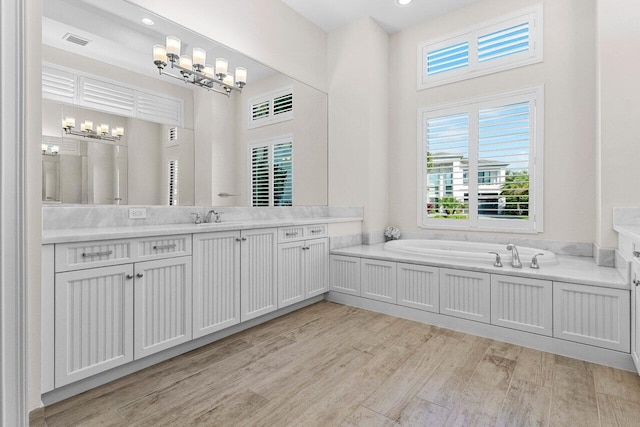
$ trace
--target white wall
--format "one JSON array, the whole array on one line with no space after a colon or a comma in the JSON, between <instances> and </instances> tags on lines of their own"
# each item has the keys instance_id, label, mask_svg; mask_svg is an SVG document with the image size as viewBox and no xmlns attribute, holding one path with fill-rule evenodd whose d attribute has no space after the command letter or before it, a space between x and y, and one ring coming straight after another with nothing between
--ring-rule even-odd
<instances>
[{"instance_id":1,"label":"white wall","mask_svg":"<svg viewBox=\"0 0 640 427\"><path fill-rule=\"evenodd\" d=\"M539 3L535 0L484 0L442 17L418 25L393 35L390 44L390 62L393 73L390 78L390 189L390 222L405 231L419 231L417 224L417 137L416 112L418 108L510 90L544 84L545 90L544 222L544 233L527 237L574 242L593 242L595 233L595 194L596 179L594 174L595 154L595 36L595 0L557 0L544 2L544 62L537 64L419 91L416 90L416 53L418 43L439 37Z\"/></svg>"},{"instance_id":2,"label":"white wall","mask_svg":"<svg viewBox=\"0 0 640 427\"><path fill-rule=\"evenodd\" d=\"M597 45L598 69L598 122L596 171L598 175L597 231L595 241L601 247L617 247L617 236L612 227L612 211L613 207L640 206L640 185L638 185L638 173L640 161L640 145L637 131L640 107L640 79L637 74L640 66L640 3L636 0L598 0Z\"/></svg>"},{"instance_id":3,"label":"white wall","mask_svg":"<svg viewBox=\"0 0 640 427\"><path fill-rule=\"evenodd\" d=\"M237 50L254 59L319 89L326 91L327 77L326 33L294 11L279 0L235 0L231 1L215 0L208 1L186 0L178 2L171 0L131 0L131 2L170 19L175 22L227 46Z\"/></svg>"},{"instance_id":4,"label":"white wall","mask_svg":"<svg viewBox=\"0 0 640 427\"><path fill-rule=\"evenodd\" d=\"M163 126L158 124L129 117L125 130L127 134L128 150L128 160L132 163L128 165L128 203L134 205L158 205L164 202L162 193L164 174L163 151L167 136L162 132Z\"/></svg>"},{"instance_id":5,"label":"white wall","mask_svg":"<svg viewBox=\"0 0 640 427\"><path fill-rule=\"evenodd\" d=\"M388 221L388 183L389 175L387 150L389 134L388 122L389 88L389 37L371 18L364 18L331 32L328 39L329 99L329 204L337 206L364 206L365 212L364 231L370 233L381 232Z\"/></svg>"}]
</instances>

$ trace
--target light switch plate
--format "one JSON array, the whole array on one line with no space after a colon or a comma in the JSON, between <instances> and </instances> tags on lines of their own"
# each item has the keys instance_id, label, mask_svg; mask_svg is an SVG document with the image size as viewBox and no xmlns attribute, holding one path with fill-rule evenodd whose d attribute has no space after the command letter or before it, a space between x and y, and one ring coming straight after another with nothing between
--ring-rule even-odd
<instances>
[{"instance_id":1,"label":"light switch plate","mask_svg":"<svg viewBox=\"0 0 640 427\"><path fill-rule=\"evenodd\" d=\"M146 208L129 208L129 219L145 219L146 217Z\"/></svg>"}]
</instances>

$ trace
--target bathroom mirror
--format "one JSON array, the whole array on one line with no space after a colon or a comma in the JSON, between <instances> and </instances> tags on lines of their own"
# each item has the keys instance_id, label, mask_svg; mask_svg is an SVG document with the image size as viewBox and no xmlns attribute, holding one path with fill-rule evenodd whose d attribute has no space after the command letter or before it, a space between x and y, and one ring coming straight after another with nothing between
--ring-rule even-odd
<instances>
[{"instance_id":1,"label":"bathroom mirror","mask_svg":"<svg viewBox=\"0 0 640 427\"><path fill-rule=\"evenodd\" d=\"M89 0L48 0L43 7L43 202L55 204L93 204L241 206L327 205L327 95L228 48L124 1L104 2ZM181 38L181 56L193 56L193 48L204 48L208 63L215 64L217 58L226 58L230 75L235 67L247 68L247 84L240 91L234 90L227 96L160 74L153 60L152 46L165 43L168 34ZM82 125L89 122L96 133L102 125L108 126L107 139L90 138L83 134ZM73 127L63 131L63 121L72 119ZM152 26L141 23L141 17L151 18ZM118 138L111 137L117 127L123 130Z\"/></svg>"}]
</instances>

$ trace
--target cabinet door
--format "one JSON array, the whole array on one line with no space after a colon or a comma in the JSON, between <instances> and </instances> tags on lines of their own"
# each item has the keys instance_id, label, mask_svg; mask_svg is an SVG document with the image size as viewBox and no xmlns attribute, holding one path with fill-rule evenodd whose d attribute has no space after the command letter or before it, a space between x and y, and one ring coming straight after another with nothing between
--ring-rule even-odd
<instances>
[{"instance_id":1,"label":"cabinet door","mask_svg":"<svg viewBox=\"0 0 640 427\"><path fill-rule=\"evenodd\" d=\"M553 282L554 326L554 337L605 348L626 352L630 353L630 291L558 282Z\"/></svg>"},{"instance_id":2,"label":"cabinet door","mask_svg":"<svg viewBox=\"0 0 640 427\"><path fill-rule=\"evenodd\" d=\"M278 245L278 309L303 300L305 297L305 290L304 281L305 277L304 270L305 266L304 264L306 248L304 241L285 243Z\"/></svg>"},{"instance_id":3,"label":"cabinet door","mask_svg":"<svg viewBox=\"0 0 640 427\"><path fill-rule=\"evenodd\" d=\"M222 232L195 234L193 238L193 337L197 338L236 324L240 322L240 251L241 243L239 231Z\"/></svg>"},{"instance_id":4,"label":"cabinet door","mask_svg":"<svg viewBox=\"0 0 640 427\"><path fill-rule=\"evenodd\" d=\"M241 321L245 321L273 311L277 308L277 228L242 231L241 258Z\"/></svg>"},{"instance_id":5,"label":"cabinet door","mask_svg":"<svg viewBox=\"0 0 640 427\"><path fill-rule=\"evenodd\" d=\"M443 268L440 271L440 313L471 320L487 323L490 321L490 274Z\"/></svg>"},{"instance_id":6,"label":"cabinet door","mask_svg":"<svg viewBox=\"0 0 640 427\"><path fill-rule=\"evenodd\" d=\"M632 272L631 276L632 278L631 291L631 354L638 373L640 373L640 261L636 259L631 262L632 266Z\"/></svg>"},{"instance_id":7,"label":"cabinet door","mask_svg":"<svg viewBox=\"0 0 640 427\"><path fill-rule=\"evenodd\" d=\"M134 359L133 342L133 305L134 297L133 264L91 269L56 274L55 282L55 388L60 387L129 362Z\"/></svg>"},{"instance_id":8,"label":"cabinet door","mask_svg":"<svg viewBox=\"0 0 640 427\"><path fill-rule=\"evenodd\" d=\"M135 360L191 340L192 336L192 302L191 257L181 257L172 259L149 261L135 264Z\"/></svg>"},{"instance_id":9,"label":"cabinet door","mask_svg":"<svg viewBox=\"0 0 640 427\"><path fill-rule=\"evenodd\" d=\"M549 281L502 275L491 275L491 324L544 335L551 336L553 323L552 318L552 282Z\"/></svg>"},{"instance_id":10,"label":"cabinet door","mask_svg":"<svg viewBox=\"0 0 640 427\"><path fill-rule=\"evenodd\" d=\"M347 256L335 255L330 255L330 290L342 293L360 296L360 258Z\"/></svg>"},{"instance_id":11,"label":"cabinet door","mask_svg":"<svg viewBox=\"0 0 640 427\"><path fill-rule=\"evenodd\" d=\"M397 303L401 305L427 311L439 313L439 269L435 267L398 263L397 266Z\"/></svg>"},{"instance_id":12,"label":"cabinet door","mask_svg":"<svg viewBox=\"0 0 640 427\"><path fill-rule=\"evenodd\" d=\"M322 294L328 291L328 267L329 249L328 238L309 240L305 242L307 249L305 252L305 272L306 298L310 298L314 296Z\"/></svg>"},{"instance_id":13,"label":"cabinet door","mask_svg":"<svg viewBox=\"0 0 640 427\"><path fill-rule=\"evenodd\" d=\"M392 262L368 259L361 259L361 296L368 298L396 304L396 263Z\"/></svg>"}]
</instances>

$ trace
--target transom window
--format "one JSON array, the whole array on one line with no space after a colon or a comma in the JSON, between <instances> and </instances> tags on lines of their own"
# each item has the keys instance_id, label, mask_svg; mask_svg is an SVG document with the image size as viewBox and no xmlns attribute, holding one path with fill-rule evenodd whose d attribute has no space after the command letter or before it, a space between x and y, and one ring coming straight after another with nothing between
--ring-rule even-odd
<instances>
[{"instance_id":1,"label":"transom window","mask_svg":"<svg viewBox=\"0 0 640 427\"><path fill-rule=\"evenodd\" d=\"M537 87L520 91L475 99L460 103L428 108L420 110L420 126L422 130L419 143L419 225L425 227L464 228L488 230L542 232L542 216L543 87Z\"/></svg>"},{"instance_id":2,"label":"transom window","mask_svg":"<svg viewBox=\"0 0 640 427\"><path fill-rule=\"evenodd\" d=\"M293 119L294 100L293 87L285 87L251 98L248 103L249 107L248 116L248 128L250 129Z\"/></svg>"},{"instance_id":3,"label":"transom window","mask_svg":"<svg viewBox=\"0 0 640 427\"><path fill-rule=\"evenodd\" d=\"M498 19L433 40L422 43L418 46L418 90L535 63L543 60L542 4Z\"/></svg>"}]
</instances>

